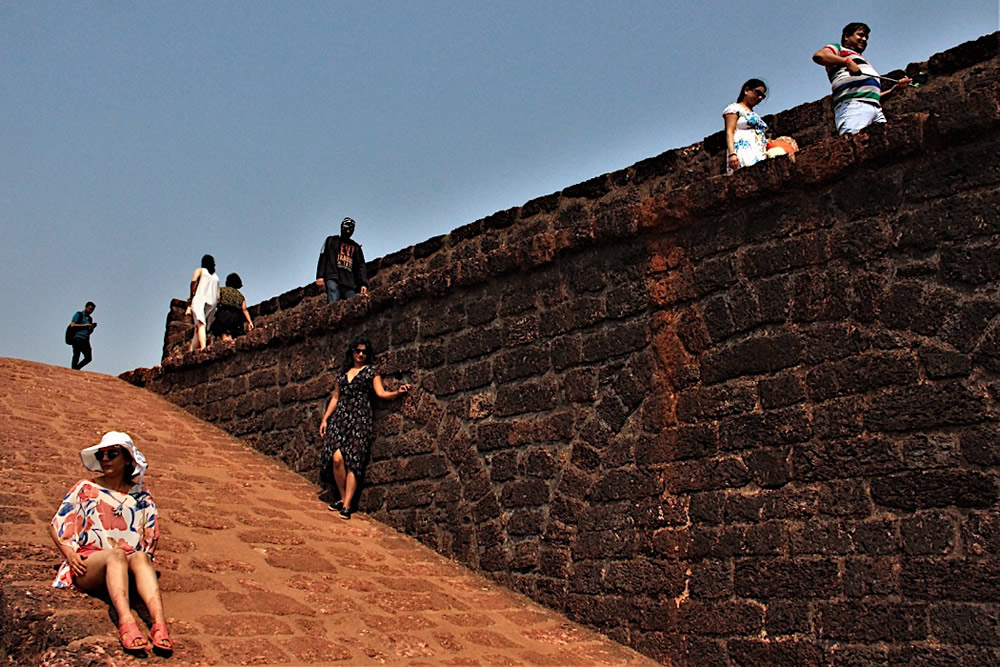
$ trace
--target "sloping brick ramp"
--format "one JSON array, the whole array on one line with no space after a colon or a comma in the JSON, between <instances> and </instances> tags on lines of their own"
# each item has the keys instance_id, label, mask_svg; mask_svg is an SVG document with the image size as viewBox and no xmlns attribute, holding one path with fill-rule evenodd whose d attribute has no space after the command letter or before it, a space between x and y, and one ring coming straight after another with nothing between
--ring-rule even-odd
<instances>
[{"instance_id":1,"label":"sloping brick ramp","mask_svg":"<svg viewBox=\"0 0 1000 667\"><path fill-rule=\"evenodd\" d=\"M0 661L76 665L143 664L392 664L512 665L521 664L645 664L647 659L476 575L385 526L358 514L348 523L329 512L317 498L317 488L278 463L153 394L111 377L0 357L0 473ZM129 431L150 462L149 482L164 518L157 565L177 648L172 658L133 659L120 649L106 603L89 596L49 587L59 558L46 533L47 522L65 491L85 473L76 453L111 428Z\"/></svg>"}]
</instances>

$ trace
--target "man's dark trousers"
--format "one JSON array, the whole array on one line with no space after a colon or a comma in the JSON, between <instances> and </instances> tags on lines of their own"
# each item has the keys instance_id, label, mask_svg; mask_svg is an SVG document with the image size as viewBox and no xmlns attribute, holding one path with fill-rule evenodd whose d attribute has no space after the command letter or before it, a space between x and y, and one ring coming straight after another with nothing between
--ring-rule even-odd
<instances>
[{"instance_id":1,"label":"man's dark trousers","mask_svg":"<svg viewBox=\"0 0 1000 667\"><path fill-rule=\"evenodd\" d=\"M78 370L90 363L92 359L92 348L89 339L74 339L72 345L73 349L72 368ZM78 361L82 353L83 357L82 362Z\"/></svg>"}]
</instances>

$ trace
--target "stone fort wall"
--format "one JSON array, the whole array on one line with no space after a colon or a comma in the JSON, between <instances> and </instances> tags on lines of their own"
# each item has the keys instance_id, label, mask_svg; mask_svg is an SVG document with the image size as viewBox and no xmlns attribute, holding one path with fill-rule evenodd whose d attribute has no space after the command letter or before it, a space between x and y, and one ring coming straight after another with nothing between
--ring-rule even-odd
<instances>
[{"instance_id":1,"label":"stone fort wall","mask_svg":"<svg viewBox=\"0 0 1000 667\"><path fill-rule=\"evenodd\" d=\"M318 424L347 342L362 331L373 339L388 386L404 380L418 387L408 398L377 410L378 436L359 507L433 548L656 658L681 664L922 662L949 658L984 664L1000 662L1000 515L998 509L1000 354L1000 63L997 32L906 68L930 73L928 85L889 99L890 124L853 137L835 138L827 99L767 118L778 134L793 134L803 147L796 162L781 158L724 176L722 133L504 211L372 262L372 297L331 306L310 285L253 306L259 328L236 342L181 356L171 353L186 336L180 300L171 305L162 366L123 374L315 479L320 444Z\"/></svg>"}]
</instances>

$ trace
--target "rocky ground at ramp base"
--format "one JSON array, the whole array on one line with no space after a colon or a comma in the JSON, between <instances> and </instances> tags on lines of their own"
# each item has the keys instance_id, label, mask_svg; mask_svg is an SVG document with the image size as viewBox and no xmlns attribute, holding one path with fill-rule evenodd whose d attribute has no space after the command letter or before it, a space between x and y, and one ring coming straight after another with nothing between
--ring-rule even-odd
<instances>
[{"instance_id":1,"label":"rocky ground at ramp base","mask_svg":"<svg viewBox=\"0 0 1000 667\"><path fill-rule=\"evenodd\" d=\"M416 542L360 514L347 523L325 508L314 485L223 432L196 419L160 397L111 377L0 357L0 470L4 483L0 490L0 658L12 664L89 665L150 664L443 664L458 665L647 664L647 659L448 561ZM147 480L163 517L156 563L176 649L172 658L134 658L122 651L105 602L76 592L50 588L59 558L46 533L47 524L67 489L85 474L77 453L112 428L129 432L151 463Z\"/></svg>"}]
</instances>

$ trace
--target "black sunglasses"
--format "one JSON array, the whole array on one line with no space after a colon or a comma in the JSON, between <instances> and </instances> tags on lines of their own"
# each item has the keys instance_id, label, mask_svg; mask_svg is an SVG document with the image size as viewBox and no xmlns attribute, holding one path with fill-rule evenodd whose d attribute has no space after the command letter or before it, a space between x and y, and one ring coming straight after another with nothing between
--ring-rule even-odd
<instances>
[{"instance_id":1,"label":"black sunglasses","mask_svg":"<svg viewBox=\"0 0 1000 667\"><path fill-rule=\"evenodd\" d=\"M363 348L355 348L352 350L354 353L367 355L368 354L368 350Z\"/></svg>"},{"instance_id":2,"label":"black sunglasses","mask_svg":"<svg viewBox=\"0 0 1000 667\"><path fill-rule=\"evenodd\" d=\"M753 89L757 96L762 100L767 97L766 92L765 92L759 89Z\"/></svg>"},{"instance_id":3,"label":"black sunglasses","mask_svg":"<svg viewBox=\"0 0 1000 667\"><path fill-rule=\"evenodd\" d=\"M109 461L111 461L118 457L121 453L121 451L117 449L110 450L101 450L97 451L94 455L97 461L101 461L105 459L105 458Z\"/></svg>"}]
</instances>

